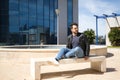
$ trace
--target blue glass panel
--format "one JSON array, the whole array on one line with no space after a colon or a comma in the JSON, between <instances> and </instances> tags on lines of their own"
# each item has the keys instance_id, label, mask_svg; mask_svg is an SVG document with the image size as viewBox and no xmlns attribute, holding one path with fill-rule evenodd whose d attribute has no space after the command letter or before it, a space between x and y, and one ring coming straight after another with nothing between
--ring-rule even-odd
<instances>
[{"instance_id":1,"label":"blue glass panel","mask_svg":"<svg viewBox=\"0 0 120 80\"><path fill-rule=\"evenodd\" d=\"M37 26L35 25L37 24L36 17L36 0L29 0L29 27Z\"/></svg>"},{"instance_id":2,"label":"blue glass panel","mask_svg":"<svg viewBox=\"0 0 120 80\"><path fill-rule=\"evenodd\" d=\"M18 32L19 30L19 12L18 9L19 11L18 1L18 0L13 1L15 0L10 0L9 7L9 32Z\"/></svg>"},{"instance_id":3,"label":"blue glass panel","mask_svg":"<svg viewBox=\"0 0 120 80\"><path fill-rule=\"evenodd\" d=\"M20 29L24 28L25 24L28 28L28 0L20 0L19 4L20 6L19 5L20 10L19 8L20 12L19 10L19 16L20 24L19 28L22 28Z\"/></svg>"},{"instance_id":4,"label":"blue glass panel","mask_svg":"<svg viewBox=\"0 0 120 80\"><path fill-rule=\"evenodd\" d=\"M51 34L54 33L54 17L55 11L54 6L54 2L53 1L55 0L51 0L50 3L50 32Z\"/></svg>"},{"instance_id":5,"label":"blue glass panel","mask_svg":"<svg viewBox=\"0 0 120 80\"><path fill-rule=\"evenodd\" d=\"M57 36L57 17L55 12L55 36ZM54 2L55 6L54 10L55 9L58 9L58 0L54 0L55 4ZM57 41L56 42L57 44Z\"/></svg>"},{"instance_id":6,"label":"blue glass panel","mask_svg":"<svg viewBox=\"0 0 120 80\"><path fill-rule=\"evenodd\" d=\"M40 25L38 26L43 27L43 15L44 17L43 12L43 0L37 0L37 25Z\"/></svg>"},{"instance_id":7,"label":"blue glass panel","mask_svg":"<svg viewBox=\"0 0 120 80\"><path fill-rule=\"evenodd\" d=\"M8 6L9 1L7 0L1 0L0 3L0 10L9 10L9 4Z\"/></svg>"},{"instance_id":8,"label":"blue glass panel","mask_svg":"<svg viewBox=\"0 0 120 80\"><path fill-rule=\"evenodd\" d=\"M12 10L17 11L19 9L18 0L9 0L9 10Z\"/></svg>"},{"instance_id":9,"label":"blue glass panel","mask_svg":"<svg viewBox=\"0 0 120 80\"><path fill-rule=\"evenodd\" d=\"M49 27L49 15L50 17L49 12L49 0L44 0L44 27Z\"/></svg>"},{"instance_id":10,"label":"blue glass panel","mask_svg":"<svg viewBox=\"0 0 120 80\"><path fill-rule=\"evenodd\" d=\"M68 36L70 33L70 28L69 27L70 25L73 21L73 0L66 0L68 1L67 6L67 15L68 13L67 18L68 31Z\"/></svg>"},{"instance_id":11,"label":"blue glass panel","mask_svg":"<svg viewBox=\"0 0 120 80\"><path fill-rule=\"evenodd\" d=\"M8 20L9 16L8 15L9 5L9 1L7 0L1 0L0 3L0 43L6 43L8 40L7 41L9 33L8 28L9 28L8 25L9 24Z\"/></svg>"},{"instance_id":12,"label":"blue glass panel","mask_svg":"<svg viewBox=\"0 0 120 80\"><path fill-rule=\"evenodd\" d=\"M44 32L46 36L46 40L45 40L48 45L49 41L49 37L51 36L49 36L50 32L50 24L49 26L50 22L50 4L49 6L50 0L44 0Z\"/></svg>"},{"instance_id":13,"label":"blue glass panel","mask_svg":"<svg viewBox=\"0 0 120 80\"><path fill-rule=\"evenodd\" d=\"M57 17L55 13L55 9L59 8L58 7L58 0L9 0L9 4L7 7L6 4L8 4L7 0L5 0L0 6L4 7L0 10L3 10L1 11L1 15L5 15L0 18L2 18L3 17L7 19L2 19L1 24L3 26L2 28L0 28L1 30L5 30L8 32L10 32L10 36L12 39L12 43L17 43L18 39L21 39L21 31L24 27L25 31L24 29L23 34L24 32L28 32L29 28L32 27L42 27L38 29L42 29L41 32L46 38L46 43L50 43L52 42L56 43L56 39L55 37L56 33L56 29L57 25L56 23ZM25 45L26 41L26 40L24 40L23 42ZM7 31L8 30L8 24L9 26L9 31ZM7 28L5 29L3 27L6 26ZM9 19L8 16L8 11L9 13ZM26 35L25 33L24 36ZM39 36L38 34L37 36ZM7 35L6 37L8 37ZM7 22L8 21L10 22ZM49 41L50 40L52 41ZM10 42L11 44L11 41Z\"/></svg>"},{"instance_id":14,"label":"blue glass panel","mask_svg":"<svg viewBox=\"0 0 120 80\"><path fill-rule=\"evenodd\" d=\"M11 44L18 44L19 42L19 0L9 0L9 31L8 42Z\"/></svg>"},{"instance_id":15,"label":"blue glass panel","mask_svg":"<svg viewBox=\"0 0 120 80\"><path fill-rule=\"evenodd\" d=\"M0 26L1 24L0 29L2 25L8 25L8 15L6 14L2 15L0 15Z\"/></svg>"}]
</instances>

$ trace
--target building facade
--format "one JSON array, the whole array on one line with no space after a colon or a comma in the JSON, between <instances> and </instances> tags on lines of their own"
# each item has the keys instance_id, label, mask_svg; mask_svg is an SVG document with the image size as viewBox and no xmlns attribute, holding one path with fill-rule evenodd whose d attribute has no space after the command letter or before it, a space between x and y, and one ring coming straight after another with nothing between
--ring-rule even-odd
<instances>
[{"instance_id":1,"label":"building facade","mask_svg":"<svg viewBox=\"0 0 120 80\"><path fill-rule=\"evenodd\" d=\"M40 42L44 42L44 44L57 44L57 39L59 42L59 44L65 44L67 39L67 37L70 33L69 25L73 22L79 23L78 22L78 0L1 0L0 3L0 43L10 44L25 45L36 45L42 43ZM55 10L58 9L59 11L59 15L56 15L56 14Z\"/></svg>"}]
</instances>

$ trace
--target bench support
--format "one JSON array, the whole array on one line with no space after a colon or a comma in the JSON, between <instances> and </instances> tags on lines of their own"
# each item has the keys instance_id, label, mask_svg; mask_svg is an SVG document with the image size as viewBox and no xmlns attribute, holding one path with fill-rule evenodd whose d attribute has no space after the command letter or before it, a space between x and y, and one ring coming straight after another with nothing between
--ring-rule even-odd
<instances>
[{"instance_id":1,"label":"bench support","mask_svg":"<svg viewBox=\"0 0 120 80\"><path fill-rule=\"evenodd\" d=\"M37 62L35 65L35 78L33 79L37 80L41 80L41 73L40 75L41 71L41 63Z\"/></svg>"},{"instance_id":2,"label":"bench support","mask_svg":"<svg viewBox=\"0 0 120 80\"><path fill-rule=\"evenodd\" d=\"M106 61L105 60L103 61L95 62L91 62L91 68L98 71L102 72L106 72Z\"/></svg>"}]
</instances>

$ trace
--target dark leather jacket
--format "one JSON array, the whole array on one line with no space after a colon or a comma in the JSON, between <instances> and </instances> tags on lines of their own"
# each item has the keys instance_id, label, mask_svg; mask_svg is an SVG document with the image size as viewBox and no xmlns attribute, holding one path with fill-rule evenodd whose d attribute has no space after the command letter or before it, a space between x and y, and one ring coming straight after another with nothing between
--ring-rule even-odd
<instances>
[{"instance_id":1,"label":"dark leather jacket","mask_svg":"<svg viewBox=\"0 0 120 80\"><path fill-rule=\"evenodd\" d=\"M79 41L79 46L82 48L84 52L84 56L89 56L90 46L88 42L88 40L86 36L82 33L78 33L77 36L80 36ZM72 34L68 36L67 42L67 46L65 47L72 49L72 38L73 38Z\"/></svg>"}]
</instances>

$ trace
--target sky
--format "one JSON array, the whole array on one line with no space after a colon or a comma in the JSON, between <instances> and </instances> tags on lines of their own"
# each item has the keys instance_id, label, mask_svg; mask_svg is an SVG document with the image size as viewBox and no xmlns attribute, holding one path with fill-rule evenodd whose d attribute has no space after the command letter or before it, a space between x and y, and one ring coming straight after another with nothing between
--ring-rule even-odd
<instances>
[{"instance_id":1,"label":"sky","mask_svg":"<svg viewBox=\"0 0 120 80\"><path fill-rule=\"evenodd\" d=\"M96 28L96 19L93 15L103 16L103 14L112 15L112 13L115 13L120 14L120 0L78 0L79 2L79 31L82 32L88 29L93 29L95 32ZM98 35L101 36L101 35L104 36L106 32L106 21L103 19L99 19L98 22Z\"/></svg>"}]
</instances>

